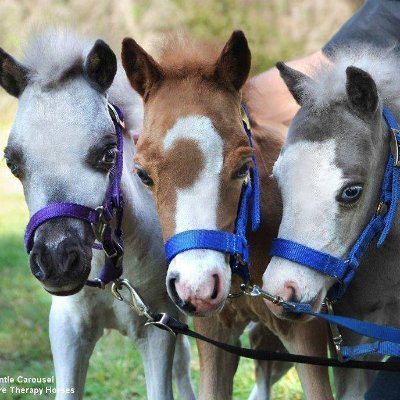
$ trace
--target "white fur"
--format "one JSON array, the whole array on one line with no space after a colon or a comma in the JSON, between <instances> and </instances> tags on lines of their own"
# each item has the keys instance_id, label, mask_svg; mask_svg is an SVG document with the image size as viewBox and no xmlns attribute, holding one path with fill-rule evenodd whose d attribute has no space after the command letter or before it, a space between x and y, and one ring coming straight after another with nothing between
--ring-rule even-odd
<instances>
[{"instance_id":1,"label":"white fur","mask_svg":"<svg viewBox=\"0 0 400 400\"><path fill-rule=\"evenodd\" d=\"M16 118L12 130L10 142L22 148L24 153L25 169L32 172L24 178L24 189L30 212L33 213L48 204L48 200L61 188L66 191L68 198L63 201L77 202L92 207L96 207L101 204L105 196L107 178L105 174L94 173L92 168L82 161L91 146L95 144L106 132L113 133L114 129L112 121L108 114L107 107L107 100L104 96L100 96L83 78L76 78L68 83L64 84L62 90L42 91L40 86L36 83L29 85L20 97ZM78 182L85 182L85 186L80 186Z\"/></svg>"},{"instance_id":2,"label":"white fur","mask_svg":"<svg viewBox=\"0 0 400 400\"><path fill-rule=\"evenodd\" d=\"M398 101L400 89L400 81L398 73L398 53L392 47L386 48L377 48L363 43L358 46L351 42L351 48L343 47L337 50L333 57L333 62L328 68L326 64L322 64L313 71L314 80L304 80L301 84L304 89L304 94L302 97L302 103L315 110L324 109L327 105L340 100L346 97L346 69L350 66L355 66L369 73L374 80L377 86L380 98L387 104ZM397 45L394 43L393 47Z\"/></svg>"},{"instance_id":3,"label":"white fur","mask_svg":"<svg viewBox=\"0 0 400 400\"><path fill-rule=\"evenodd\" d=\"M27 58L30 68L34 68L30 83L21 96L16 119L10 135L9 145L16 145L23 151L25 167L29 172L23 181L26 200L32 213L47 204L52 196L58 193L61 197L56 201L72 201L92 207L102 204L108 183L107 176L90 168L85 161L86 151L107 132L114 133L114 127L107 110L107 100L103 93L99 93L88 84L83 77L75 77L62 85L51 90L42 90L42 86L54 80L63 73L62 69L76 62L87 44L78 41L75 35L67 36L63 33L52 32L36 39L28 52ZM144 327L144 320L123 303L114 299L109 289L103 290L86 287L77 294L67 297L53 297L50 319L50 336L58 389L75 387L75 395L58 393L56 399L82 399L89 359L96 343L106 328L116 329L128 336L137 344L143 356L148 399L172 399L172 367L175 340L168 334L157 329ZM177 319L182 317L168 298L164 281L166 268L162 238L155 207L150 194L132 173L133 167L134 144L126 135L124 141L124 163L122 186L125 203L123 228L125 251L123 276L133 283L151 309L166 312ZM177 382L184 398L193 400L194 396L190 382L188 345L185 341L179 341L175 361ZM117 97L109 99L119 105L123 104L128 113L141 102L132 90L126 90ZM91 278L97 277L104 260L103 252L94 251L92 262ZM128 87L125 73L117 73L116 84L119 88ZM125 94L124 102L118 100ZM139 123L132 118L132 124Z\"/></svg>"},{"instance_id":4,"label":"white fur","mask_svg":"<svg viewBox=\"0 0 400 400\"><path fill-rule=\"evenodd\" d=\"M283 151L275 164L273 172L274 176L278 181L281 191L284 205L282 221L279 230L279 237L291 240L334 255L341 257L347 248L339 241L341 235L337 235L336 227L338 208L336 196L344 182L341 169L335 166L335 141L332 139L327 141L319 142L300 141L291 145ZM282 287L286 281L292 281L294 276L296 282L299 286L299 292L302 296L301 301L306 302L313 299L318 293L321 287L326 288L330 282L323 276L306 267L278 257L273 257L264 275L264 286L270 293L277 293L278 288Z\"/></svg>"},{"instance_id":5,"label":"white fur","mask_svg":"<svg viewBox=\"0 0 400 400\"><path fill-rule=\"evenodd\" d=\"M95 41L89 41L81 38L76 32L65 29L63 30L49 30L38 35L32 36L27 47L24 52L25 56L23 63L29 70L29 76L30 80L44 86L59 80L64 73L77 64L81 64L86 57Z\"/></svg>"},{"instance_id":6,"label":"white fur","mask_svg":"<svg viewBox=\"0 0 400 400\"><path fill-rule=\"evenodd\" d=\"M217 216L219 193L219 175L222 169L223 161L223 141L213 126L209 118L202 116L190 116L188 117L180 118L173 127L167 133L164 140L164 150L167 151L171 149L179 139L189 139L194 141L199 148L205 165L192 187L178 190L177 195L176 215L175 219L176 223L176 233L192 229L217 229ZM199 204L206 204L206 207L198 207Z\"/></svg>"},{"instance_id":7,"label":"white fur","mask_svg":"<svg viewBox=\"0 0 400 400\"><path fill-rule=\"evenodd\" d=\"M189 139L194 141L198 147L204 161L204 167L192 187L177 190L176 213L175 219L176 225L176 233L196 229L208 229L213 230L217 229L217 214L219 203L219 185L223 162L223 141L208 117L202 116L188 116L177 120L176 124L168 131L164 139L164 150L168 151L181 139ZM190 250L177 255L172 261L169 268L169 272L179 272L182 279L195 293L207 277L212 276L218 270L222 273L225 279L229 279L227 265L224 254L211 250Z\"/></svg>"}]
</instances>

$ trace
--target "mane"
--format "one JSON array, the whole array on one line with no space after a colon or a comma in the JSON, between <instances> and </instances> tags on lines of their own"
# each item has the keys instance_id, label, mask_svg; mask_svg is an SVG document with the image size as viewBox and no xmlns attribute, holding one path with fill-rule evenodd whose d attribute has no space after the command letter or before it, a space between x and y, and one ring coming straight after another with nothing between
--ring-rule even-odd
<instances>
[{"instance_id":1,"label":"mane","mask_svg":"<svg viewBox=\"0 0 400 400\"><path fill-rule=\"evenodd\" d=\"M68 75L75 73L77 74L81 72L82 65L85 58L94 42L82 39L76 32L68 30L59 30L52 29L36 35L31 38L25 51L24 65L29 69L29 78L31 82L38 83L42 86L54 85Z\"/></svg>"},{"instance_id":2,"label":"mane","mask_svg":"<svg viewBox=\"0 0 400 400\"><path fill-rule=\"evenodd\" d=\"M208 76L212 74L214 70L215 64L222 48L214 43L197 41L190 39L187 35L181 34L170 35L159 44L158 49L159 56L157 60L161 66L165 74L171 77L182 78L192 75L197 75Z\"/></svg>"},{"instance_id":3,"label":"mane","mask_svg":"<svg viewBox=\"0 0 400 400\"><path fill-rule=\"evenodd\" d=\"M30 41L25 51L25 57L23 64L28 68L29 74L29 79L31 83L37 83L43 87L55 87L67 77L79 76L82 72L83 62L96 41L82 38L78 33L72 30L66 30L50 29L42 33L33 36ZM134 130L141 128L143 117L142 118L143 111L141 101L137 93L134 91L129 83L122 65L118 63L117 73L111 86L108 91L108 95L110 102L117 105L124 111L127 122L128 129Z\"/></svg>"},{"instance_id":4,"label":"mane","mask_svg":"<svg viewBox=\"0 0 400 400\"><path fill-rule=\"evenodd\" d=\"M304 94L302 98L303 103L316 111L324 109L327 105L344 100L346 96L346 68L350 66L355 66L369 73L375 81L380 98L386 104L391 104L400 98L400 76L398 72L399 61L398 60L399 52L394 46L389 48L379 48L362 44L356 44L352 43L352 47L336 50L333 56L333 65L327 68L323 63L312 72L313 79L303 83Z\"/></svg>"}]
</instances>

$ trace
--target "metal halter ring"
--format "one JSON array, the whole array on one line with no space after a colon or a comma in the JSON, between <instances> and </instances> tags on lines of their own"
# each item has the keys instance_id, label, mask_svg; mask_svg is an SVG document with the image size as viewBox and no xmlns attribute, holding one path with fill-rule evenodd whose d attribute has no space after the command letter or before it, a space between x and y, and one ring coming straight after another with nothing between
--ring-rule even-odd
<instances>
[{"instance_id":1,"label":"metal halter ring","mask_svg":"<svg viewBox=\"0 0 400 400\"><path fill-rule=\"evenodd\" d=\"M154 320L154 317L152 321L148 320L145 324L145 326L148 326L153 325L158 327L166 331L172 335L172 336L176 337L176 335L174 331L168 326L168 321L169 323L170 318L167 313L162 313L161 312L160 317L158 320Z\"/></svg>"}]
</instances>

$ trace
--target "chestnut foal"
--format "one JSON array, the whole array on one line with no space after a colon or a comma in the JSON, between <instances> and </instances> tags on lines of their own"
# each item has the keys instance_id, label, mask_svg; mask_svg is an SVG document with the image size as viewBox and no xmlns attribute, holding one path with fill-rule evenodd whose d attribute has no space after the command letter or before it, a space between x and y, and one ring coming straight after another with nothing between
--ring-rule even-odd
<instances>
[{"instance_id":1,"label":"chestnut foal","mask_svg":"<svg viewBox=\"0 0 400 400\"><path fill-rule=\"evenodd\" d=\"M171 42L165 46L158 63L131 38L123 41L122 61L132 87L143 97L145 114L143 132L140 137L135 158L138 175L153 194L159 213L164 241L179 232L198 229L219 230L233 232L243 183L248 178L252 157L252 149L243 128L241 112L242 89L249 75L251 56L246 38L241 31L235 31L218 57L209 49L183 41ZM178 254L170 264L167 277L167 287L170 296L183 311L195 317L194 324L197 331L218 340L239 345L239 338L249 321L257 321L277 335L290 352L318 356L326 355L326 329L319 321L295 322L278 319L267 309L261 299L242 297L226 302L229 292L237 291L240 280L231 276L229 257L216 251L195 249ZM251 253L251 274L253 283L260 283L269 259L267 255L272 238L276 236L281 217L282 206L276 183L271 177L272 167L279 154L285 136L284 131L274 130L254 126L254 149L259 168L262 199L260 230L248 236ZM232 395L233 378L239 358L198 342L201 372L200 399L229 399ZM331 399L332 395L326 368L298 364L298 372L307 399Z\"/></svg>"}]
</instances>

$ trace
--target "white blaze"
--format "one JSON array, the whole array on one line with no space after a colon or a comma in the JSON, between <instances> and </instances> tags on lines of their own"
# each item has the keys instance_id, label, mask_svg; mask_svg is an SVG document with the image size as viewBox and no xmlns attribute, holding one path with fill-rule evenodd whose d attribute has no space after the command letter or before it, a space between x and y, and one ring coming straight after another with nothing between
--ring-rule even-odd
<instances>
[{"instance_id":1,"label":"white blaze","mask_svg":"<svg viewBox=\"0 0 400 400\"><path fill-rule=\"evenodd\" d=\"M306 245L315 249L325 251L337 256L341 256L344 250L336 233L336 225L339 206L336 197L344 182L342 171L335 164L335 143L333 139L321 142L302 141L293 144L286 148L275 164L273 172L278 181L283 201L283 215L278 236L287 239ZM311 300L323 288L328 284L328 279L306 267L278 257L273 257L264 275L264 287L273 293L279 291L286 281L294 281L299 287L302 301Z\"/></svg>"},{"instance_id":2,"label":"white blaze","mask_svg":"<svg viewBox=\"0 0 400 400\"><path fill-rule=\"evenodd\" d=\"M223 141L214 127L210 118L203 116L188 116L177 120L176 124L168 131L164 141L164 150L168 151L172 148L177 140L184 139L193 140L200 149L204 163L203 169L199 173L197 179L191 187L177 190L176 214L175 218L176 226L176 233L196 229L217 229L217 214L219 201L220 175L223 165ZM170 264L169 271L179 271L180 275L196 287L208 273L218 268L226 270L224 254L210 250L191 250L177 255Z\"/></svg>"}]
</instances>

